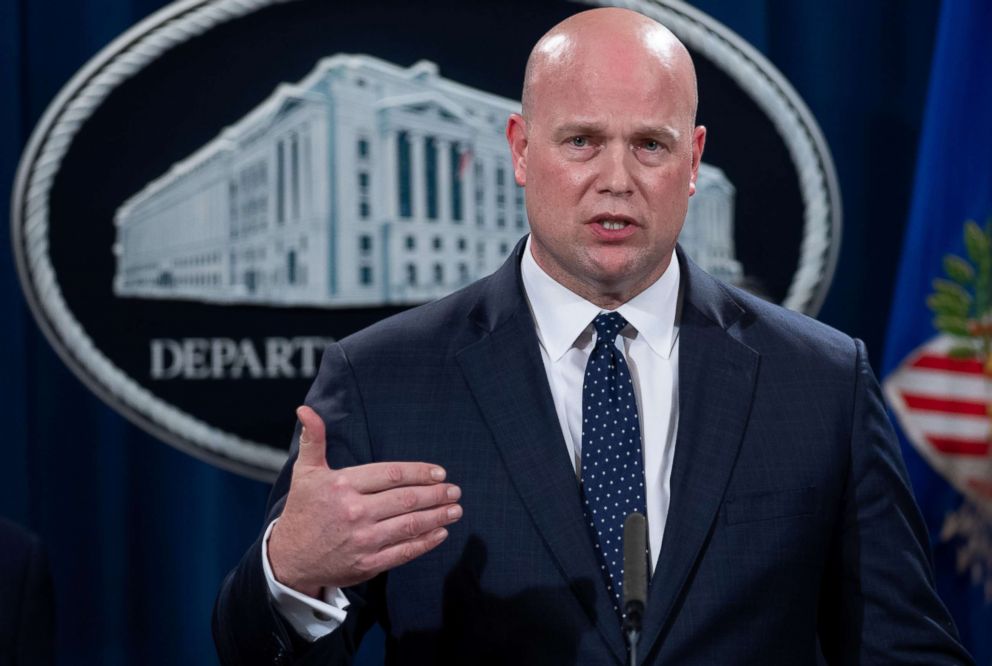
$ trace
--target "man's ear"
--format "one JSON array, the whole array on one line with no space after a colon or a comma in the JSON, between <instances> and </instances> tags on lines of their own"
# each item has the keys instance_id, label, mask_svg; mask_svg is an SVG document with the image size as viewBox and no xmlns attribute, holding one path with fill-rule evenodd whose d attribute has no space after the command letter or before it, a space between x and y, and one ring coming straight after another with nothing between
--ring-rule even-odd
<instances>
[{"instance_id":1,"label":"man's ear","mask_svg":"<svg viewBox=\"0 0 992 666\"><path fill-rule=\"evenodd\" d=\"M700 125L695 127L692 138L692 162L689 189L689 196L692 196L696 190L696 183L698 176L698 172L704 148L706 136L706 128Z\"/></svg>"},{"instance_id":2,"label":"man's ear","mask_svg":"<svg viewBox=\"0 0 992 666\"><path fill-rule=\"evenodd\" d=\"M526 122L520 114L513 113L508 120L506 130L506 136L510 150L516 184L522 187L526 186L526 155L527 143Z\"/></svg>"}]
</instances>

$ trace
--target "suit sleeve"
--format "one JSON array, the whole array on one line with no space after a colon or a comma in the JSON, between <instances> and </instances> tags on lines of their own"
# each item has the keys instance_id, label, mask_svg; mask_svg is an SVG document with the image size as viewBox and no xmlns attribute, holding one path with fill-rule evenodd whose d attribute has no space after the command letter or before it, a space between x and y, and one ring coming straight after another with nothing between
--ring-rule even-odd
<instances>
[{"instance_id":1,"label":"suit sleeve","mask_svg":"<svg viewBox=\"0 0 992 666\"><path fill-rule=\"evenodd\" d=\"M849 471L842 516L835 535L835 556L825 580L819 622L821 645L827 661L832 664L974 664L973 660L961 646L951 617L935 592L926 527L913 497L895 435L884 408L878 384L868 364L863 343L856 339L856 373L850 436Z\"/></svg>"},{"instance_id":2,"label":"suit sleeve","mask_svg":"<svg viewBox=\"0 0 992 666\"><path fill-rule=\"evenodd\" d=\"M221 663L227 665L350 664L365 631L378 619L381 603L382 577L345 590L350 603L346 620L337 630L312 643L297 635L276 610L269 594L261 559L261 543L266 526L281 513L292 475L292 466L297 456L300 427L297 423L288 460L273 487L261 533L237 566L223 582L213 613L213 635ZM369 434L361 399L352 369L341 346L335 342L325 350L318 375L305 400L324 420L326 426L328 463L333 469L372 462Z\"/></svg>"}]
</instances>

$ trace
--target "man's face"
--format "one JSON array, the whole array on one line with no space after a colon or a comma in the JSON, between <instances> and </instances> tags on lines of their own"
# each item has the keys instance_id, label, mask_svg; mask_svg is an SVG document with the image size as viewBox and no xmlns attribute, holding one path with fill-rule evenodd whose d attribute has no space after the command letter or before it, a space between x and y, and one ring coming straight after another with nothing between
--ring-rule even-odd
<instances>
[{"instance_id":1,"label":"man's face","mask_svg":"<svg viewBox=\"0 0 992 666\"><path fill-rule=\"evenodd\" d=\"M532 233L532 250L539 265L561 284L598 304L619 305L651 284L667 269L692 194L705 139L705 128L693 126L694 87L683 66L665 66L636 48L613 47L595 54L577 55L548 75L540 77L531 92L526 118L512 116L507 127L517 182L526 187L526 205Z\"/></svg>"}]
</instances>

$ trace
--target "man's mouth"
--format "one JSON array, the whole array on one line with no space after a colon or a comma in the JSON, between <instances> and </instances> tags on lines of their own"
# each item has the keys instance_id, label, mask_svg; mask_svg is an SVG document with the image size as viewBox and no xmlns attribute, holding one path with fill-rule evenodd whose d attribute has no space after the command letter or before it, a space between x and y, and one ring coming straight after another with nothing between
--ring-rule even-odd
<instances>
[{"instance_id":1,"label":"man's mouth","mask_svg":"<svg viewBox=\"0 0 992 666\"><path fill-rule=\"evenodd\" d=\"M599 222L605 229L610 230L619 230L624 228L628 226L629 222L623 220L607 219L599 221Z\"/></svg>"},{"instance_id":2,"label":"man's mouth","mask_svg":"<svg viewBox=\"0 0 992 666\"><path fill-rule=\"evenodd\" d=\"M617 232L622 231L630 227L636 226L636 221L632 218L624 214L602 213L595 216L588 221L607 232Z\"/></svg>"}]
</instances>

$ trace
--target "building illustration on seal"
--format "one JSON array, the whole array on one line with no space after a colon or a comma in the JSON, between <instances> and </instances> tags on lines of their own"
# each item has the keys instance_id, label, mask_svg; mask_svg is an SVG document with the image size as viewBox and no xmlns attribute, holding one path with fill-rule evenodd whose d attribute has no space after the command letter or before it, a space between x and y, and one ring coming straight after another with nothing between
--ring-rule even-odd
<instances>
[{"instance_id":1,"label":"building illustration on seal","mask_svg":"<svg viewBox=\"0 0 992 666\"><path fill-rule=\"evenodd\" d=\"M423 60L406 69L367 55L336 55L320 60L312 72L296 85L281 84L265 102L127 200L116 212L114 293L118 296L288 306L364 307L421 303L445 295L496 269L528 228L523 190L515 184L504 138L505 120L520 104L440 77L437 65ZM720 169L703 163L680 240L686 252L706 270L733 283L744 277L735 257L733 235L734 188Z\"/></svg>"}]
</instances>

